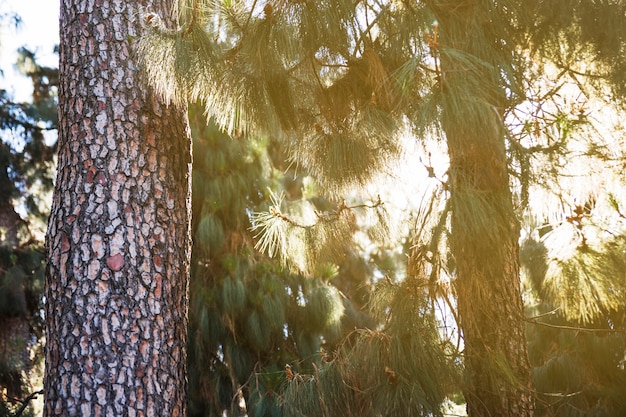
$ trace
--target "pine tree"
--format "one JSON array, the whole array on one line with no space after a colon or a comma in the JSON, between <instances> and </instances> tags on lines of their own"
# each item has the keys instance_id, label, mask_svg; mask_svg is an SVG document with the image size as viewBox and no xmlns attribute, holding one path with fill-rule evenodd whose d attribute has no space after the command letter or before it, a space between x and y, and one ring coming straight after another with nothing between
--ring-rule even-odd
<instances>
[{"instance_id":1,"label":"pine tree","mask_svg":"<svg viewBox=\"0 0 626 417\"><path fill-rule=\"evenodd\" d=\"M431 296L437 297L438 276L444 275L452 282L464 344L465 379L461 385L470 415L533 415L533 388L527 355L519 273L519 217L528 205L533 182L544 178L538 171L565 174L559 161L567 147L567 135L578 114L566 106L549 107L559 88L533 97L536 89L550 83L552 71L568 75L584 89L609 87L617 103L623 90L623 35L621 2L583 1L534 2L486 0L451 2L433 0L418 2L252 2L192 2L178 29L156 20L152 31L142 39L144 67L158 91L173 102L202 99L208 115L229 131L243 133L262 131L273 133L288 145L291 158L313 175L324 191L339 200L342 193L359 189L396 157L400 148L396 137L408 124L417 138L427 145L429 137L439 138L445 145L450 167L441 180L439 196L447 200L430 234L418 234L417 248L416 261L429 260ZM286 230L300 230L275 207L260 221L266 226L261 245L271 252L287 241ZM337 215L334 233L301 234L312 257L328 255L315 249L321 237L340 240L350 225ZM593 64L591 72L575 61L581 57ZM547 163L542 167L535 159L545 154ZM529 117L519 117L530 107ZM336 212L348 216L349 209Z\"/></svg>"},{"instance_id":2,"label":"pine tree","mask_svg":"<svg viewBox=\"0 0 626 417\"><path fill-rule=\"evenodd\" d=\"M414 115L425 107L421 128L437 121L423 119L439 112L426 106L435 100L443 110L442 128L446 133L451 155L451 190L453 194L453 251L459 267L457 272L461 325L465 333L467 374L466 397L470 413L532 413L529 367L526 358L517 269L516 224L509 191L501 114L497 116L501 86L498 70L490 70L492 61L502 69L498 56L485 62L481 51L466 48L460 34L476 25L476 45L491 42L474 17L494 12L488 3L464 10L466 17L434 4L432 8L392 3L383 7L366 3L356 8L350 3L284 4L282 9L267 6L258 14L224 6L213 11L234 30L223 46L211 44L196 16L188 21L188 27L172 35L159 27L143 42L156 45L143 59L165 61L165 71L149 73L158 89L173 99L199 96L205 100L209 114L216 114L225 127L280 129L292 143L294 156L329 192L341 192L364 183L399 149L393 140L405 114L416 124L421 122ZM439 52L439 39L427 27L437 16L450 43ZM465 156L466 149L453 147L465 140L477 143L467 148L475 154ZM480 296L482 312L471 308L470 298ZM492 142L484 143L481 129L488 125ZM476 231L489 238L477 246ZM498 309L504 304L512 309L503 317ZM486 157L493 157L493 164L483 165ZM421 97L420 91L430 92L430 99ZM481 337L482 330L488 330L489 339ZM426 35L433 36L429 43L424 42ZM435 61L430 67L421 62Z\"/></svg>"},{"instance_id":3,"label":"pine tree","mask_svg":"<svg viewBox=\"0 0 626 417\"><path fill-rule=\"evenodd\" d=\"M191 144L185 106L167 106L142 82L136 63L133 41L142 31L139 4L68 0L61 3L58 170L47 235L46 308L46 370L44 380L44 416L151 415L185 416L187 407L186 364L187 298L190 251L190 194ZM175 17L176 9L164 1L143 3L164 15Z\"/></svg>"}]
</instances>

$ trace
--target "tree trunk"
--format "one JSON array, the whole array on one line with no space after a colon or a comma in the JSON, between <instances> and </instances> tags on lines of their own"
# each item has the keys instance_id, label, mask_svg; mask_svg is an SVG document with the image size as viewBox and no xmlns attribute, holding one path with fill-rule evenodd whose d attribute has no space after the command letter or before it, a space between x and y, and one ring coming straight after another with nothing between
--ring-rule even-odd
<instances>
[{"instance_id":1,"label":"tree trunk","mask_svg":"<svg viewBox=\"0 0 626 417\"><path fill-rule=\"evenodd\" d=\"M187 295L190 255L190 190L191 144L185 109L167 107L141 82L132 49L132 39L140 34L139 6L163 16L175 15L164 0L138 2L89 0L62 0L61 5L59 120L59 154L57 179L47 236L48 266L46 278L46 327L45 416L186 416L186 355Z\"/></svg>"},{"instance_id":2,"label":"tree trunk","mask_svg":"<svg viewBox=\"0 0 626 417\"><path fill-rule=\"evenodd\" d=\"M498 41L489 38L483 30L485 22L477 23L479 11L472 1L441 18L441 39L452 52L442 51L443 126L446 134L450 161L450 170L452 209L452 231L450 241L456 267L455 287L457 292L460 326L463 333L466 376L464 392L469 416L532 416L534 408L532 384L525 337L519 273L519 225L513 206L508 175L502 108L504 104L504 94L496 57L488 49Z\"/></svg>"}]
</instances>

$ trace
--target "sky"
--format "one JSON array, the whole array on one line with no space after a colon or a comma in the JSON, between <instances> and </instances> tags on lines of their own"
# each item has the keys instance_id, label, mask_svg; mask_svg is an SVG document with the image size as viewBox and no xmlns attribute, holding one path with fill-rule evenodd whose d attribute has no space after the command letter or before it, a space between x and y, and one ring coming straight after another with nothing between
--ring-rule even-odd
<instances>
[{"instance_id":1,"label":"sky","mask_svg":"<svg viewBox=\"0 0 626 417\"><path fill-rule=\"evenodd\" d=\"M0 36L0 68L4 73L4 77L0 78L0 88L6 89L13 96L16 101L28 101L31 96L32 86L29 79L18 75L14 68L17 57L17 49L23 46L36 53L37 61L40 65L57 67L58 63L58 58L54 51L54 47L59 41L58 21L59 9L59 0L0 0L0 14L15 12L21 17L22 22L18 28L10 27L3 27Z\"/></svg>"}]
</instances>

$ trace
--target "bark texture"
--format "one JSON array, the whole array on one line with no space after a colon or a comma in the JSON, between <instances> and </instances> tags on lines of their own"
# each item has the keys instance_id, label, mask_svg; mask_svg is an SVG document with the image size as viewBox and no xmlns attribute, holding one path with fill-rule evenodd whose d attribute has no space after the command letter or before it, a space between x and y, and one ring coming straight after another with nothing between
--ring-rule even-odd
<instances>
[{"instance_id":1,"label":"bark texture","mask_svg":"<svg viewBox=\"0 0 626 417\"><path fill-rule=\"evenodd\" d=\"M463 333L466 375L464 392L469 416L533 416L534 400L524 327L519 271L519 226L512 201L508 173L502 110L505 98L497 62L498 56L489 50L489 45L497 45L498 40L489 38L488 32L483 30L489 22L475 21L488 13L478 9L480 2L466 2L441 18L442 38L455 52L442 57L444 105L443 124L446 133L450 162L452 213L452 231L450 242L456 265L455 288L457 292L460 326ZM474 67L468 64L472 59L476 63Z\"/></svg>"},{"instance_id":2,"label":"bark texture","mask_svg":"<svg viewBox=\"0 0 626 417\"><path fill-rule=\"evenodd\" d=\"M120 0L62 0L60 22L59 154L57 179L47 237L48 265L46 280L46 329L45 416L186 416L186 356L187 296L190 254L190 191L191 143L185 109L166 107L141 81L132 51L132 39L140 34L139 8L165 16L173 16L166 0L136 2Z\"/></svg>"}]
</instances>

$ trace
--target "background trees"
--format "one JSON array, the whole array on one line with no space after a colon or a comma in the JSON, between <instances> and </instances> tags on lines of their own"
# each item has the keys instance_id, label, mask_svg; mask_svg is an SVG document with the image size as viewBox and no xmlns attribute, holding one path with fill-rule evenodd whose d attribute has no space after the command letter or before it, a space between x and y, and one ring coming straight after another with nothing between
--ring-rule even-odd
<instances>
[{"instance_id":1,"label":"background trees","mask_svg":"<svg viewBox=\"0 0 626 417\"><path fill-rule=\"evenodd\" d=\"M365 284L368 268L356 265L365 263L354 252L348 253L338 265L318 264L311 276L291 271L275 259L270 259L256 250L251 227L251 212L267 210L274 193L282 193L293 205L313 205L308 200L315 200L318 206L330 205L310 189L303 189L303 179L285 164L281 145L269 137L244 138L230 137L222 132L212 123L207 124L199 106L191 108L190 117L194 141L193 212L193 261L190 292L189 359L190 367L190 416L222 415L225 409L232 415L279 415L280 396L285 384L285 365L289 365L294 372L311 372L312 364L320 361L320 350L332 351L345 332L364 325L366 318L360 310L363 299L359 300L346 284L350 283Z\"/></svg>"},{"instance_id":2,"label":"background trees","mask_svg":"<svg viewBox=\"0 0 626 417\"><path fill-rule=\"evenodd\" d=\"M312 174L323 189L333 197L366 183L380 170L387 166L401 148L394 136L408 125L429 151L427 136L444 140L450 168L443 174L438 198L448 199L429 219L434 228L417 236L414 262L427 261L426 272L430 279L429 296L445 293L441 283L452 282L464 338L465 392L469 413L531 415L534 407L523 325L518 256L519 216L527 207L532 183L543 176L535 171L544 167L558 178L569 169L564 162L581 142L569 138L575 123L574 112L565 106L568 96L558 103L556 91L533 97L532 90L554 81L553 70L571 76L587 99L598 94L587 89L586 84L621 90L622 80L604 64L619 68L621 28L610 25L612 31L591 30L590 22L614 22L607 13L623 14L619 2L565 2L557 4L483 1L455 3L428 1L412 4L404 2L316 2L192 3L179 31L156 22L151 33L144 40L144 64L155 87L170 100L203 99L208 114L232 132L266 131L274 134L286 143L293 159ZM267 228L263 240L271 251L293 224L275 207L269 216L257 217ZM582 55L602 64L600 74L579 67L573 59ZM571 204L572 210L564 222L574 224L585 215L584 203ZM606 291L588 303L585 312L609 299ZM585 102L577 118L587 125ZM568 279L567 269L561 268L553 275ZM535 165L542 154L548 155L548 164ZM569 13L565 19L554 15L564 7ZM431 177L436 177L433 166L426 166ZM584 250L587 237L576 243Z\"/></svg>"},{"instance_id":3,"label":"background trees","mask_svg":"<svg viewBox=\"0 0 626 417\"><path fill-rule=\"evenodd\" d=\"M326 191L337 194L365 183L399 151L396 136L408 119L418 134L432 127L444 130L450 158L450 179L447 190L452 197L452 224L451 253L456 263L453 274L459 302L460 325L465 335L466 397L470 414L532 414L531 384L523 330L516 241L518 232L507 176L503 114L497 109L506 105L505 82L516 92L513 63L507 50L491 48L499 38L509 38L501 9L488 2L452 8L437 2L416 5L339 2L307 4L285 2L276 7L269 3L256 11L233 4L209 5L202 15L198 4L193 7L183 29L173 34L157 23L152 34L145 38L144 65L157 89L173 100L202 97L209 113L232 131L262 129L282 135L289 144L294 159L309 171ZM265 219L268 247L283 241L281 230L271 218ZM226 32L222 42L212 43L201 22L218 22L214 33ZM335 233L323 237L340 242L349 224L335 223ZM310 252L320 243L303 235ZM427 27L438 18L442 29ZM498 19L499 25L483 26L491 19ZM286 220L274 208L278 221ZM502 315L502 306L511 308Z\"/></svg>"},{"instance_id":4,"label":"background trees","mask_svg":"<svg viewBox=\"0 0 626 417\"><path fill-rule=\"evenodd\" d=\"M48 198L52 186L54 143L53 138L45 136L46 131L56 127L56 87L59 83L56 69L39 66L32 53L25 49L21 49L18 66L24 74L32 78L34 91L32 103L15 103L6 90L0 90L0 125L1 129L0 148L0 386L2 393L0 400L0 415L11 415L21 407L19 400L41 387L36 382L41 371L43 323L41 313L45 263L43 244L43 232L47 218Z\"/></svg>"}]
</instances>

